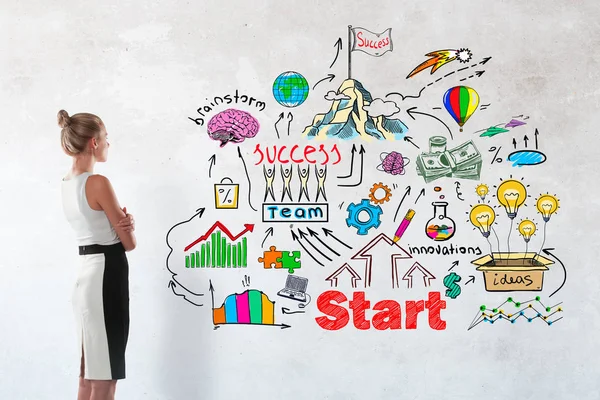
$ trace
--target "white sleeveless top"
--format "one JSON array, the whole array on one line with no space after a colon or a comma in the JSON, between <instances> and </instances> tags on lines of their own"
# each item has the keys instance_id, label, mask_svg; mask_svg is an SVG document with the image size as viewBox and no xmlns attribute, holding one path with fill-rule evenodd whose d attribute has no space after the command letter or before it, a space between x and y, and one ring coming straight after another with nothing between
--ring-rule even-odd
<instances>
[{"instance_id":1,"label":"white sleeveless top","mask_svg":"<svg viewBox=\"0 0 600 400\"><path fill-rule=\"evenodd\" d=\"M85 189L87 180L91 174L88 171L67 180L63 179L61 186L63 211L68 221L74 230L78 246L95 244L108 245L116 243L120 241L106 214L103 210L95 210L91 208L87 200Z\"/></svg>"}]
</instances>

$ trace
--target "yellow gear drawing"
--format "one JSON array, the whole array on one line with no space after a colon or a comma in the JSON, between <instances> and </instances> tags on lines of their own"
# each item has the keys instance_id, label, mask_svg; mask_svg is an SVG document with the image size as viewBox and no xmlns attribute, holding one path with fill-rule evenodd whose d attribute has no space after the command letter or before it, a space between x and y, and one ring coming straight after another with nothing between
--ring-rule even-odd
<instances>
[{"instance_id":1,"label":"yellow gear drawing","mask_svg":"<svg viewBox=\"0 0 600 400\"><path fill-rule=\"evenodd\" d=\"M370 190L369 199L375 204L382 204L389 201L392 195L391 191L388 186L384 185L380 182L373 185L373 186ZM384 190L385 194L385 196L378 198L375 195L375 194L379 188L380 189Z\"/></svg>"}]
</instances>

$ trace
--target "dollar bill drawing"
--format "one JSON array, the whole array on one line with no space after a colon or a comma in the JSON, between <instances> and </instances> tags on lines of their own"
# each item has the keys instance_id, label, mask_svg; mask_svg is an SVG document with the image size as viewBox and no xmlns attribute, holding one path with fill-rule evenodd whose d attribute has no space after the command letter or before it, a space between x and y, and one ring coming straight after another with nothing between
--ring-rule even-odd
<instances>
[{"instance_id":1,"label":"dollar bill drawing","mask_svg":"<svg viewBox=\"0 0 600 400\"><path fill-rule=\"evenodd\" d=\"M470 140L454 148L440 152L424 152L418 156L416 162L417 174L423 177L427 183L443 177L450 177L476 180L480 178L482 162L481 154L471 140Z\"/></svg>"}]
</instances>

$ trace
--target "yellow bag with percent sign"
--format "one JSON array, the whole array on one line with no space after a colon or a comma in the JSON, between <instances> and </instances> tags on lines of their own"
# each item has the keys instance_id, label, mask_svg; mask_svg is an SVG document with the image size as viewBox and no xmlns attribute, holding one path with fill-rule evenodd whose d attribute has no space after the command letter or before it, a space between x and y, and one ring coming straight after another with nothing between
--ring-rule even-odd
<instances>
[{"instance_id":1,"label":"yellow bag with percent sign","mask_svg":"<svg viewBox=\"0 0 600 400\"><path fill-rule=\"evenodd\" d=\"M215 206L216 209L238 209L238 204L239 184L233 182L229 177L224 177L219 184L214 184ZM230 183L224 183L227 179Z\"/></svg>"}]
</instances>

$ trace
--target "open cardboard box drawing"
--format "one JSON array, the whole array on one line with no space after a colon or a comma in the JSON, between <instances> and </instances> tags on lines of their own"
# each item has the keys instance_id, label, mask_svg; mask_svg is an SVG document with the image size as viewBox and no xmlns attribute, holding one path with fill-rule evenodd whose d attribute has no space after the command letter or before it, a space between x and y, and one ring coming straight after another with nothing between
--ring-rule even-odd
<instances>
[{"instance_id":1,"label":"open cardboard box drawing","mask_svg":"<svg viewBox=\"0 0 600 400\"><path fill-rule=\"evenodd\" d=\"M471 261L471 263L478 266L476 269L483 272L486 290L503 292L510 291L542 291L544 271L549 270L548 265L553 264L554 262L536 253L504 253L500 252L486 255L478 259Z\"/></svg>"}]
</instances>

